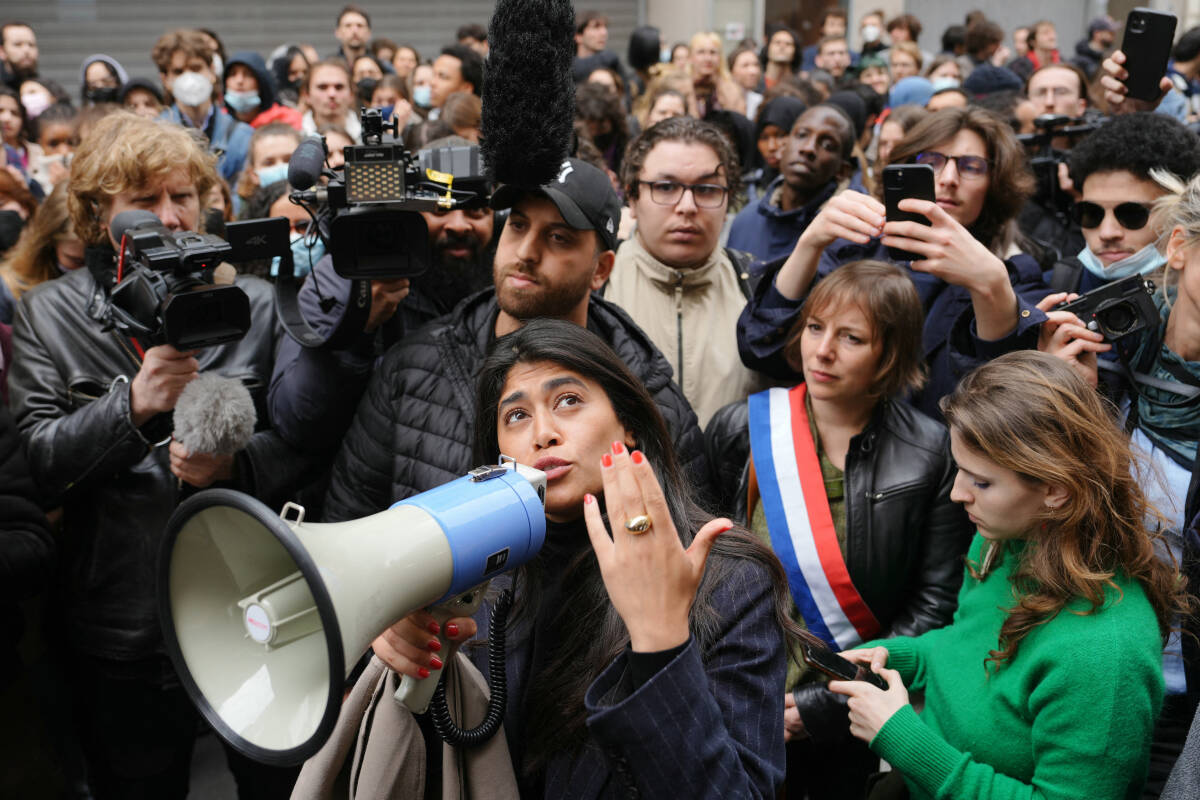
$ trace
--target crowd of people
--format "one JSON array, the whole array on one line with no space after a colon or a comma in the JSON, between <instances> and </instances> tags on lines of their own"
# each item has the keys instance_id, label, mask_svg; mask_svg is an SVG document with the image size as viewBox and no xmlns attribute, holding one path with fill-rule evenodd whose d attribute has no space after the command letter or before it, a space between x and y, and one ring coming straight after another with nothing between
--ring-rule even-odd
<instances>
[{"instance_id":1,"label":"crowd of people","mask_svg":"<svg viewBox=\"0 0 1200 800\"><path fill-rule=\"evenodd\" d=\"M288 184L292 154L322 141L321 182L338 179L374 108L413 154L479 153L490 65L488 28L469 23L433 57L373 32L369 12L351 4L335 17L332 41L283 43L271 53L226 52L217 30L168 29L149 50L159 76L136 77L103 52L82 59L78 94L39 74L37 30L17 20L0 24L0 615L0 740L7 744L0 794L26 797L185 798L201 717L168 656L159 617L158 552L170 514L198 489L235 488L275 508L299 499L310 520L341 522L365 517L506 455L546 473L546 542L535 560L492 583L511 590L502 764L461 772L438 745L355 769L356 796L609 797L909 798L1192 798L1200 796L1200 608L1193 597L1200 566L1200 27L1180 33L1155 102L1128 97L1119 21L1096 17L1072 54L1060 51L1054 24L1039 20L1010 32L978 10L931 42L915 15L863 14L852 50L843 9L824 11L811 44L782 22L738 43L704 30L674 45L651 26L634 30L623 58L610 48L605 15L580 9L575 20L573 137L553 181L530 186L459 175L462 201L420 213L404 230L430 267L411 277L343 278L333 224ZM130 324L133 259L118 214L150 211L167 230L223 235L229 222L286 217L290 251L203 273L245 294L249 328L217 345L188 348ZM382 672L425 679L446 669L442 641L486 643L496 591L474 616L441 621L420 610L382 631L346 689L368 697ZM255 409L252 435L227 451L188 448L172 416L199 375L220 375L245 388ZM343 765L267 766L225 746L240 798L324 797ZM934 196L885 197L884 169L899 164L932 173ZM283 286L327 344L301 343L275 314ZM812 663L814 650L833 650L881 681L833 679ZM464 647L455 664L488 673L487 648ZM418 715L419 739L438 744L429 720Z\"/></svg>"}]
</instances>

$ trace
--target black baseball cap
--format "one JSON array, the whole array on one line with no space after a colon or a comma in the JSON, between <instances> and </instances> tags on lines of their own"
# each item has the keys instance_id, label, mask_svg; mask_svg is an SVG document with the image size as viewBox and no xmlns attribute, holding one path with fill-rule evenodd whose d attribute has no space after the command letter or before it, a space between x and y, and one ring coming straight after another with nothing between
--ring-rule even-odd
<instances>
[{"instance_id":1,"label":"black baseball cap","mask_svg":"<svg viewBox=\"0 0 1200 800\"><path fill-rule=\"evenodd\" d=\"M495 191L491 200L492 207L497 210L510 209L524 193L531 193L544 196L552 201L568 226L578 230L595 230L606 249L615 251L618 245L617 232L622 208L606 172L574 157L564 160L555 180L536 188L507 183Z\"/></svg>"}]
</instances>

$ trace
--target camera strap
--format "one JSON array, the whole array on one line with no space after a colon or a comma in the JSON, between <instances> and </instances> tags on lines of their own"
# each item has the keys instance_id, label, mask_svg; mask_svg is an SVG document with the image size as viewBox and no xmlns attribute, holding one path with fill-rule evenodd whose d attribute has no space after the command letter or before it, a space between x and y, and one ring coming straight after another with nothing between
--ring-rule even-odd
<instances>
[{"instance_id":1,"label":"camera strap","mask_svg":"<svg viewBox=\"0 0 1200 800\"><path fill-rule=\"evenodd\" d=\"M281 265L281 277L276 283L276 308L279 319L286 332L301 345L308 348L318 348L343 349L351 345L361 335L369 316L371 304L371 289L369 281L352 279L344 313L330 334L323 335L315 330L304 315L298 298L302 283L293 276L283 277L283 265Z\"/></svg>"},{"instance_id":2,"label":"camera strap","mask_svg":"<svg viewBox=\"0 0 1200 800\"><path fill-rule=\"evenodd\" d=\"M1105 359L1097 360L1100 368L1116 372L1124 377L1133 393L1153 404L1165 408L1181 408L1194 404L1200 397L1200 386L1191 375L1182 375L1169 364L1162 365L1177 378L1184 378L1186 382L1160 378L1135 369L1129 364L1127 355L1119 349L1118 354L1119 360L1115 362ZM1180 396L1181 400L1170 402L1146 396L1138 386L1146 386ZM1156 344L1155 350L1162 345Z\"/></svg>"}]
</instances>

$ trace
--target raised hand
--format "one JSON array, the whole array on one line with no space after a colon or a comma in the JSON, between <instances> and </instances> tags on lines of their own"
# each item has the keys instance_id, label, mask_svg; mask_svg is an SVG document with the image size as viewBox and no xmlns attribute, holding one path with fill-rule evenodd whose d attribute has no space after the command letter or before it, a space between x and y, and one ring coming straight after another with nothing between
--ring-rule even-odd
<instances>
[{"instance_id":1,"label":"raised hand","mask_svg":"<svg viewBox=\"0 0 1200 800\"><path fill-rule=\"evenodd\" d=\"M727 518L714 519L704 526L687 549L682 546L656 475L642 452L629 453L621 442L614 442L611 454L604 454L601 473L608 516L613 529L610 537L595 497L589 494L584 497L584 519L609 597L629 632L632 648L639 652L655 652L675 648L690 638L689 613L705 568L706 559L717 536L733 526ZM649 517L649 527L640 532L629 529L641 516Z\"/></svg>"}]
</instances>

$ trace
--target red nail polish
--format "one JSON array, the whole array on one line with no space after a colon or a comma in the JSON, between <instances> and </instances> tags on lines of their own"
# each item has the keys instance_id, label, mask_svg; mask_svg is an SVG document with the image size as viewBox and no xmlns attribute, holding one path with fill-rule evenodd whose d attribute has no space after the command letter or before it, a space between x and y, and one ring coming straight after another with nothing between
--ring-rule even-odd
<instances>
[{"instance_id":1,"label":"red nail polish","mask_svg":"<svg viewBox=\"0 0 1200 800\"><path fill-rule=\"evenodd\" d=\"M589 505L595 502L595 499L593 495L589 493L586 493L584 499L585 505Z\"/></svg>"},{"instance_id":2,"label":"red nail polish","mask_svg":"<svg viewBox=\"0 0 1200 800\"><path fill-rule=\"evenodd\" d=\"M612 465L612 456L607 453L602 456L602 466L609 469Z\"/></svg>"},{"instance_id":3,"label":"red nail polish","mask_svg":"<svg viewBox=\"0 0 1200 800\"><path fill-rule=\"evenodd\" d=\"M614 441L612 445L612 451L614 455L619 454L623 451L623 447L622 443L618 441Z\"/></svg>"},{"instance_id":4,"label":"red nail polish","mask_svg":"<svg viewBox=\"0 0 1200 800\"><path fill-rule=\"evenodd\" d=\"M430 651L436 652L440 651L441 647L442 647L441 643L438 639L430 640L427 646Z\"/></svg>"},{"instance_id":5,"label":"red nail polish","mask_svg":"<svg viewBox=\"0 0 1200 800\"><path fill-rule=\"evenodd\" d=\"M418 668L418 674L421 679L428 678L430 675L430 670L424 667Z\"/></svg>"},{"instance_id":6,"label":"red nail polish","mask_svg":"<svg viewBox=\"0 0 1200 800\"><path fill-rule=\"evenodd\" d=\"M440 624L436 621L431 621L427 627L430 633L437 635L440 631Z\"/></svg>"},{"instance_id":7,"label":"red nail polish","mask_svg":"<svg viewBox=\"0 0 1200 800\"><path fill-rule=\"evenodd\" d=\"M453 623L450 623L446 625L445 631L447 636L452 638L458 636L459 630L457 624Z\"/></svg>"},{"instance_id":8,"label":"red nail polish","mask_svg":"<svg viewBox=\"0 0 1200 800\"><path fill-rule=\"evenodd\" d=\"M439 669L439 670L443 667L443 663L440 658L435 656L431 658L430 664L433 669Z\"/></svg>"},{"instance_id":9,"label":"red nail polish","mask_svg":"<svg viewBox=\"0 0 1200 800\"><path fill-rule=\"evenodd\" d=\"M635 451L631 455L632 460L636 464L642 464L644 460L644 457L641 451Z\"/></svg>"}]
</instances>

